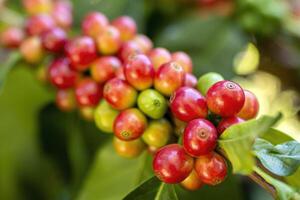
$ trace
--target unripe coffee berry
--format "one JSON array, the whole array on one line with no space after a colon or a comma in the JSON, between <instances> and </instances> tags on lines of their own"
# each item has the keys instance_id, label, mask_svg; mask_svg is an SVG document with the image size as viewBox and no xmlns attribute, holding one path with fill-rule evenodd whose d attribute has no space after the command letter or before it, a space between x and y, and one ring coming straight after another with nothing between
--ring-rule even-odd
<instances>
[{"instance_id":1,"label":"unripe coffee berry","mask_svg":"<svg viewBox=\"0 0 300 200\"><path fill-rule=\"evenodd\" d=\"M168 108L167 102L163 95L161 94L157 91L153 89L149 89L142 91L139 95L137 101L138 106L140 109L142 111L148 116L153 119L158 119L162 118L165 114Z\"/></svg>"},{"instance_id":2,"label":"unripe coffee berry","mask_svg":"<svg viewBox=\"0 0 300 200\"><path fill-rule=\"evenodd\" d=\"M247 90L244 90L245 97L245 101L243 106L242 108L237 115L239 117L243 119L248 120L256 117L257 114L259 110L259 103L255 95L251 92Z\"/></svg>"},{"instance_id":3,"label":"unripe coffee berry","mask_svg":"<svg viewBox=\"0 0 300 200\"><path fill-rule=\"evenodd\" d=\"M104 85L104 88L103 95L107 102L114 108L118 110L122 110L128 108L129 108L135 105L137 97L137 91L130 85L125 81L118 78L114 78L110 80Z\"/></svg>"},{"instance_id":4,"label":"unripe coffee berry","mask_svg":"<svg viewBox=\"0 0 300 200\"><path fill-rule=\"evenodd\" d=\"M148 57L142 54L138 54L130 57L124 67L124 72L126 80L133 86L138 90L144 90L151 87L152 86L155 74L154 71L152 64Z\"/></svg>"},{"instance_id":5,"label":"unripe coffee berry","mask_svg":"<svg viewBox=\"0 0 300 200\"><path fill-rule=\"evenodd\" d=\"M94 114L94 118L96 126L102 131L106 132L107 133L112 133L113 131L113 125L115 120L119 113L118 111L114 109L104 100L102 100L98 106L96 108Z\"/></svg>"},{"instance_id":6,"label":"unripe coffee berry","mask_svg":"<svg viewBox=\"0 0 300 200\"><path fill-rule=\"evenodd\" d=\"M201 93L201 94L206 96L206 94L209 88L217 82L224 80L224 78L219 74L214 72L210 72L203 75L198 79L197 88Z\"/></svg>"},{"instance_id":7,"label":"unripe coffee berry","mask_svg":"<svg viewBox=\"0 0 300 200\"><path fill-rule=\"evenodd\" d=\"M139 156L144 150L146 146L140 138L130 141L126 141L118 139L120 138L115 137L114 136L113 142L114 148L117 154L125 158L135 158Z\"/></svg>"},{"instance_id":8,"label":"unripe coffee berry","mask_svg":"<svg viewBox=\"0 0 300 200\"><path fill-rule=\"evenodd\" d=\"M170 107L173 115L180 120L188 122L194 119L199 118L206 118L208 111L205 98L195 89L187 87L182 87L177 90L173 94L170 98Z\"/></svg>"},{"instance_id":9,"label":"unripe coffee berry","mask_svg":"<svg viewBox=\"0 0 300 200\"><path fill-rule=\"evenodd\" d=\"M185 77L185 73L183 69L180 65L175 62L170 62L163 64L156 72L155 76L154 85L155 89L159 91L161 93L166 96L169 96L184 84Z\"/></svg>"},{"instance_id":10,"label":"unripe coffee berry","mask_svg":"<svg viewBox=\"0 0 300 200\"><path fill-rule=\"evenodd\" d=\"M26 62L33 64L35 64L41 61L43 57L44 53L43 46L42 48L42 43L40 38L36 36L32 36L32 37L27 38L21 43L20 50L22 56Z\"/></svg>"},{"instance_id":11,"label":"unripe coffee berry","mask_svg":"<svg viewBox=\"0 0 300 200\"><path fill-rule=\"evenodd\" d=\"M216 83L211 87L209 89L206 96L207 103L209 110L216 114L221 116L224 117L228 117L233 116L239 112L242 108L244 104L245 100L245 96L243 90L238 84L231 81L223 80L225 81L220 81Z\"/></svg>"},{"instance_id":12,"label":"unripe coffee berry","mask_svg":"<svg viewBox=\"0 0 300 200\"><path fill-rule=\"evenodd\" d=\"M32 15L40 14L45 13L49 13L51 11L52 7L52 1L50 0L22 0L22 3L27 14Z\"/></svg>"},{"instance_id":13,"label":"unripe coffee berry","mask_svg":"<svg viewBox=\"0 0 300 200\"><path fill-rule=\"evenodd\" d=\"M217 144L217 142L218 134L216 129L213 124L209 121L204 119L194 119L188 123L184 131L183 140L183 146L186 152L191 155L195 157L197 157L201 155L204 155L214 150Z\"/></svg>"},{"instance_id":14,"label":"unripe coffee berry","mask_svg":"<svg viewBox=\"0 0 300 200\"><path fill-rule=\"evenodd\" d=\"M203 182L200 179L194 169L185 180L180 183L181 186L188 190L193 191L197 190L203 186Z\"/></svg>"},{"instance_id":15,"label":"unripe coffee berry","mask_svg":"<svg viewBox=\"0 0 300 200\"><path fill-rule=\"evenodd\" d=\"M121 39L120 32L116 28L112 26L108 26L102 33L98 35L96 40L98 49L101 54L106 55L111 55L117 53L121 46Z\"/></svg>"},{"instance_id":16,"label":"unripe coffee berry","mask_svg":"<svg viewBox=\"0 0 300 200\"><path fill-rule=\"evenodd\" d=\"M153 169L156 176L162 181L166 183L172 184L179 183L186 179L193 169L193 158L188 155L182 147L178 144L171 144L166 146L165 146L160 149L155 153L153 161Z\"/></svg>"},{"instance_id":17,"label":"unripe coffee berry","mask_svg":"<svg viewBox=\"0 0 300 200\"><path fill-rule=\"evenodd\" d=\"M114 132L115 136L122 140L128 141L136 139L140 137L143 133L147 126L147 120L143 113L137 109L135 108L130 108L132 109L127 109L121 112L120 113L115 120L114 125Z\"/></svg>"},{"instance_id":18,"label":"unripe coffee berry","mask_svg":"<svg viewBox=\"0 0 300 200\"><path fill-rule=\"evenodd\" d=\"M226 162L223 157L218 154L214 152L211 152L211 153L201 156L195 160L195 170L198 176L201 180L204 183L210 185L216 185L220 183L226 178L227 174L227 167Z\"/></svg>"},{"instance_id":19,"label":"unripe coffee berry","mask_svg":"<svg viewBox=\"0 0 300 200\"><path fill-rule=\"evenodd\" d=\"M146 144L153 147L159 148L165 145L166 145L170 138L172 132L172 128L170 122L167 122L169 121L165 119L161 119L159 120L155 120L150 122L147 128L144 132L142 136L142 137Z\"/></svg>"}]
</instances>

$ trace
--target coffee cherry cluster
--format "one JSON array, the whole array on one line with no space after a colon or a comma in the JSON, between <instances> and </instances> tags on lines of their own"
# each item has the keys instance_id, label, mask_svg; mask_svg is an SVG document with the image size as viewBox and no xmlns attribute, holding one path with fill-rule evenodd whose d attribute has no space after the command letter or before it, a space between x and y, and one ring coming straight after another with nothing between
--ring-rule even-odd
<instances>
[{"instance_id":1,"label":"coffee cherry cluster","mask_svg":"<svg viewBox=\"0 0 300 200\"><path fill-rule=\"evenodd\" d=\"M216 152L217 141L224 130L233 125L255 117L259 108L258 102L254 94L241 88L238 84L224 79L218 73L208 73L197 79L192 73L193 64L191 58L185 53L180 51L172 53L164 48L153 48L152 42L147 36L137 33L137 27L135 22L130 16L122 16L111 21L103 14L99 12L90 12L82 21L82 35L70 37L68 32L72 21L72 9L69 3L65 1L35 0L24 0L24 6L29 16L23 29L19 28L9 28L2 34L1 41L7 47L19 49L25 61L32 64L39 64L46 54L52 56L50 63L45 68L47 80L56 88L56 105L63 111L71 111L78 108L84 118L94 120L96 125L101 131L114 134L113 142L116 152L123 157L131 158L138 157L146 148L153 156L153 167L155 175L162 181L171 184L180 183L184 187L191 190L196 190L204 184L215 185L223 181L227 173L227 167L225 159Z\"/></svg>"}]
</instances>

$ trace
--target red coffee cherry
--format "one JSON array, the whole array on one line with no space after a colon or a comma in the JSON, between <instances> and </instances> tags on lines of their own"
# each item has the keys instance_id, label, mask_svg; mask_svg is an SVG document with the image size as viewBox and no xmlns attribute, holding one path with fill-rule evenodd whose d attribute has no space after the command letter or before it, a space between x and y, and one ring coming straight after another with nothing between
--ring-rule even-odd
<instances>
[{"instance_id":1,"label":"red coffee cherry","mask_svg":"<svg viewBox=\"0 0 300 200\"><path fill-rule=\"evenodd\" d=\"M139 35L136 35L133 39L134 42L138 44L138 45L142 51L142 53L146 54L153 48L153 44L151 40L146 36L141 34L137 34Z\"/></svg>"},{"instance_id":2,"label":"red coffee cherry","mask_svg":"<svg viewBox=\"0 0 300 200\"><path fill-rule=\"evenodd\" d=\"M145 149L146 146L140 138L136 139L137 140L128 141L120 140L119 138L115 137L114 136L113 142L114 148L117 154L122 157L129 158L135 158L139 156Z\"/></svg>"},{"instance_id":3,"label":"red coffee cherry","mask_svg":"<svg viewBox=\"0 0 300 200\"><path fill-rule=\"evenodd\" d=\"M97 52L95 44L92 38L86 36L83 36L76 38L68 42L67 43L65 47L65 52L69 59L70 59L72 66L75 69L79 71L83 71L89 68L89 64L94 61L97 57Z\"/></svg>"},{"instance_id":4,"label":"red coffee cherry","mask_svg":"<svg viewBox=\"0 0 300 200\"><path fill-rule=\"evenodd\" d=\"M89 107L93 107L96 106L102 97L102 88L98 83L93 80L89 78L84 78L76 85L75 92L77 103L81 106Z\"/></svg>"},{"instance_id":5,"label":"red coffee cherry","mask_svg":"<svg viewBox=\"0 0 300 200\"><path fill-rule=\"evenodd\" d=\"M214 152L211 152L211 153L201 156L195 160L195 170L198 176L201 180L204 183L210 185L216 185L220 183L226 178L227 172L227 167L226 162L223 157L218 154Z\"/></svg>"},{"instance_id":6,"label":"red coffee cherry","mask_svg":"<svg viewBox=\"0 0 300 200\"><path fill-rule=\"evenodd\" d=\"M187 87L182 87L177 90L173 94L170 98L170 107L173 115L180 120L188 122L194 119L199 118L206 118L208 111L205 98L195 89Z\"/></svg>"},{"instance_id":7,"label":"red coffee cherry","mask_svg":"<svg viewBox=\"0 0 300 200\"><path fill-rule=\"evenodd\" d=\"M32 64L35 64L41 61L43 57L44 53L44 52L40 38L36 36L32 36L32 37L27 38L21 43L20 48L20 52L25 61Z\"/></svg>"},{"instance_id":8,"label":"red coffee cherry","mask_svg":"<svg viewBox=\"0 0 300 200\"><path fill-rule=\"evenodd\" d=\"M194 161L193 163L193 158L186 154L184 149L178 144L171 144L161 148L155 153L153 161L153 169L156 176L162 181L166 183L173 184L182 182L183 180L187 178L193 169Z\"/></svg>"},{"instance_id":9,"label":"red coffee cherry","mask_svg":"<svg viewBox=\"0 0 300 200\"><path fill-rule=\"evenodd\" d=\"M108 26L102 33L98 35L96 40L98 49L101 54L106 55L110 55L114 54L118 52L121 46L121 37L120 32L116 28L112 26Z\"/></svg>"},{"instance_id":10,"label":"red coffee cherry","mask_svg":"<svg viewBox=\"0 0 300 200\"><path fill-rule=\"evenodd\" d=\"M195 171L194 169L185 180L180 183L180 185L184 188L188 190L193 191L197 190L203 186L203 183L202 182Z\"/></svg>"},{"instance_id":11,"label":"red coffee cherry","mask_svg":"<svg viewBox=\"0 0 300 200\"><path fill-rule=\"evenodd\" d=\"M32 15L34 15L44 13L49 13L51 11L52 7L52 1L50 0L22 0L22 3L25 10L27 14Z\"/></svg>"},{"instance_id":12,"label":"red coffee cherry","mask_svg":"<svg viewBox=\"0 0 300 200\"><path fill-rule=\"evenodd\" d=\"M137 29L137 27L135 21L131 17L127 16L122 16L120 17L119 17L113 21L112 20L112 25L118 29L121 35L122 42L123 41L127 41L131 39L135 36Z\"/></svg>"},{"instance_id":13,"label":"red coffee cherry","mask_svg":"<svg viewBox=\"0 0 300 200\"><path fill-rule=\"evenodd\" d=\"M54 2L53 3L53 8L51 14L51 15L58 26L64 29L69 29L71 26L73 21L72 6L70 2L68 1L56 1Z\"/></svg>"},{"instance_id":14,"label":"red coffee cherry","mask_svg":"<svg viewBox=\"0 0 300 200\"><path fill-rule=\"evenodd\" d=\"M104 85L104 97L109 104L114 108L118 110L121 110L132 107L136 103L137 95L137 91L130 85L125 81L118 78L114 78L110 80Z\"/></svg>"},{"instance_id":15,"label":"red coffee cherry","mask_svg":"<svg viewBox=\"0 0 300 200\"><path fill-rule=\"evenodd\" d=\"M65 31L62 29L57 27L43 33L41 37L43 46L46 50L53 52L60 52L64 50L64 45L66 44L67 40L67 35Z\"/></svg>"},{"instance_id":16,"label":"red coffee cherry","mask_svg":"<svg viewBox=\"0 0 300 200\"><path fill-rule=\"evenodd\" d=\"M61 89L65 89L69 88L74 87L79 78L79 75L75 70L71 69L69 60L66 58L60 58L53 60L48 69L49 78L52 84L58 88Z\"/></svg>"},{"instance_id":17,"label":"red coffee cherry","mask_svg":"<svg viewBox=\"0 0 300 200\"><path fill-rule=\"evenodd\" d=\"M244 120L238 117L234 116L226 118L224 118L222 119L218 125L217 129L220 136L225 130L226 129L235 124L237 124L243 122L244 122Z\"/></svg>"},{"instance_id":18,"label":"red coffee cherry","mask_svg":"<svg viewBox=\"0 0 300 200\"><path fill-rule=\"evenodd\" d=\"M185 79L184 86L195 88L197 85L198 80L197 79L194 75L190 73L186 73L185 75Z\"/></svg>"},{"instance_id":19,"label":"red coffee cherry","mask_svg":"<svg viewBox=\"0 0 300 200\"><path fill-rule=\"evenodd\" d=\"M180 51L176 52L175 51L172 55L172 61L174 61L181 65L186 73L192 73L193 65L192 61L189 55L184 52Z\"/></svg>"},{"instance_id":20,"label":"red coffee cherry","mask_svg":"<svg viewBox=\"0 0 300 200\"><path fill-rule=\"evenodd\" d=\"M154 48L156 49L152 49L148 54L149 57L152 63L155 70L156 70L162 65L171 61L171 54L167 49L163 48Z\"/></svg>"},{"instance_id":21,"label":"red coffee cherry","mask_svg":"<svg viewBox=\"0 0 300 200\"><path fill-rule=\"evenodd\" d=\"M25 35L22 29L21 28L13 27L9 27L1 33L0 43L4 46L8 48L15 48L19 47L21 43L25 37Z\"/></svg>"},{"instance_id":22,"label":"red coffee cherry","mask_svg":"<svg viewBox=\"0 0 300 200\"><path fill-rule=\"evenodd\" d=\"M68 112L74 110L76 106L76 103L74 91L70 89L66 90L61 89L57 91L56 96L56 104L59 109L65 112Z\"/></svg>"},{"instance_id":23,"label":"red coffee cherry","mask_svg":"<svg viewBox=\"0 0 300 200\"><path fill-rule=\"evenodd\" d=\"M225 81L220 81L216 83L211 87L209 89L206 96L207 103L209 110L218 115L225 117L233 116L239 112L242 108L244 104L245 100L245 96L243 90L238 84L231 81L223 80Z\"/></svg>"},{"instance_id":24,"label":"red coffee cherry","mask_svg":"<svg viewBox=\"0 0 300 200\"><path fill-rule=\"evenodd\" d=\"M214 150L217 144L217 142L218 134L216 129L213 124L209 121L204 119L194 119L188 123L184 131L183 140L183 146L187 153L195 157L197 157L201 155L204 155Z\"/></svg>"},{"instance_id":25,"label":"red coffee cherry","mask_svg":"<svg viewBox=\"0 0 300 200\"><path fill-rule=\"evenodd\" d=\"M125 77L124 71L124 67L121 67L117 69L115 73L116 77L117 78L123 80L127 79Z\"/></svg>"},{"instance_id":26,"label":"red coffee cherry","mask_svg":"<svg viewBox=\"0 0 300 200\"><path fill-rule=\"evenodd\" d=\"M40 14L41 15L36 15L31 17L26 21L25 28L26 32L30 35L39 35L50 30L55 27L55 23L52 18L48 15Z\"/></svg>"},{"instance_id":27,"label":"red coffee cherry","mask_svg":"<svg viewBox=\"0 0 300 200\"><path fill-rule=\"evenodd\" d=\"M109 22L106 16L100 12L92 12L85 16L85 17L82 23L82 30L84 34L91 37L96 38L102 33L103 33L109 24Z\"/></svg>"},{"instance_id":28,"label":"red coffee cherry","mask_svg":"<svg viewBox=\"0 0 300 200\"><path fill-rule=\"evenodd\" d=\"M138 54L131 57L130 57L124 67L124 71L125 75L127 81L138 90L144 90L151 87L153 83L155 73L151 62L148 57L142 54Z\"/></svg>"},{"instance_id":29,"label":"red coffee cherry","mask_svg":"<svg viewBox=\"0 0 300 200\"><path fill-rule=\"evenodd\" d=\"M259 110L259 103L255 95L251 92L247 90L244 90L245 98L245 102L242 108L238 114L236 115L239 117L243 119L248 120L256 117L257 114Z\"/></svg>"},{"instance_id":30,"label":"red coffee cherry","mask_svg":"<svg viewBox=\"0 0 300 200\"><path fill-rule=\"evenodd\" d=\"M131 108L125 110L121 112L120 113L115 120L114 125L114 132L115 136L122 140L128 141L136 139L140 137L143 133L147 126L147 120L143 113L139 110L135 108Z\"/></svg>"},{"instance_id":31,"label":"red coffee cherry","mask_svg":"<svg viewBox=\"0 0 300 200\"><path fill-rule=\"evenodd\" d=\"M105 57L101 57L94 61L91 66L91 74L94 80L95 80L100 83L103 83L114 77L117 70L122 67L121 61L116 57L112 56L103 56Z\"/></svg>"},{"instance_id":32,"label":"red coffee cherry","mask_svg":"<svg viewBox=\"0 0 300 200\"><path fill-rule=\"evenodd\" d=\"M142 53L142 49L140 47L136 42L132 41L128 41L128 42L123 43L120 49L118 54L120 58L123 62L127 62L128 58L131 58L129 57L136 54L140 54Z\"/></svg>"},{"instance_id":33,"label":"red coffee cherry","mask_svg":"<svg viewBox=\"0 0 300 200\"><path fill-rule=\"evenodd\" d=\"M169 96L176 90L182 86L183 86L185 78L185 73L182 67L178 64L174 62L170 62L163 64L157 71L155 76L154 85L155 89L167 96Z\"/></svg>"}]
</instances>

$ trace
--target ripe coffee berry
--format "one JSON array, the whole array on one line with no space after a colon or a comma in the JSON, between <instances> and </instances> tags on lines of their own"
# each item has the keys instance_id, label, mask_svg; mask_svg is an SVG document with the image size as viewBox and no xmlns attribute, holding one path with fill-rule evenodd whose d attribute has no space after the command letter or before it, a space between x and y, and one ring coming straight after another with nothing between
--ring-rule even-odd
<instances>
[{"instance_id":1,"label":"ripe coffee berry","mask_svg":"<svg viewBox=\"0 0 300 200\"><path fill-rule=\"evenodd\" d=\"M155 89L166 96L170 96L173 92L182 86L183 86L185 78L185 73L183 69L180 65L175 62L170 62L163 64L156 72L155 76L154 85Z\"/></svg>"},{"instance_id":2,"label":"ripe coffee berry","mask_svg":"<svg viewBox=\"0 0 300 200\"><path fill-rule=\"evenodd\" d=\"M220 81L216 83L211 87L209 89L206 96L207 103L209 110L216 114L221 116L224 117L234 116L236 114L241 110L243 106L245 101L245 97L243 89L237 84L233 82L225 80L224 81Z\"/></svg>"},{"instance_id":3,"label":"ripe coffee berry","mask_svg":"<svg viewBox=\"0 0 300 200\"><path fill-rule=\"evenodd\" d=\"M66 58L58 58L51 63L48 69L49 78L52 84L58 88L63 89L74 87L79 78L79 75L75 70L71 69L69 60Z\"/></svg>"},{"instance_id":4,"label":"ripe coffee berry","mask_svg":"<svg viewBox=\"0 0 300 200\"><path fill-rule=\"evenodd\" d=\"M92 12L85 16L85 17L82 23L82 30L85 35L95 38L97 38L98 35L105 31L105 30L109 24L109 22L105 15L99 12Z\"/></svg>"},{"instance_id":5,"label":"ripe coffee berry","mask_svg":"<svg viewBox=\"0 0 300 200\"><path fill-rule=\"evenodd\" d=\"M239 113L238 112L237 116L243 119L248 120L256 117L257 114L259 110L259 103L255 95L251 92L247 90L244 90L245 97L245 101L243 106Z\"/></svg>"},{"instance_id":6,"label":"ripe coffee berry","mask_svg":"<svg viewBox=\"0 0 300 200\"><path fill-rule=\"evenodd\" d=\"M127 41L131 39L135 36L137 29L135 21L130 17L128 16L123 16L119 17L113 21L112 20L112 25L118 29L121 35L121 39L124 41Z\"/></svg>"},{"instance_id":7,"label":"ripe coffee berry","mask_svg":"<svg viewBox=\"0 0 300 200\"><path fill-rule=\"evenodd\" d=\"M93 79L100 83L103 83L115 77L115 74L118 69L122 67L121 61L116 57L112 56L104 56L95 60L91 65L91 74Z\"/></svg>"},{"instance_id":8,"label":"ripe coffee berry","mask_svg":"<svg viewBox=\"0 0 300 200\"><path fill-rule=\"evenodd\" d=\"M184 149L178 144L171 144L166 146L165 146L160 149L155 153L153 161L153 169L156 176L162 181L166 183L172 184L179 183L186 179L193 169L194 161L193 163L193 158L186 154Z\"/></svg>"},{"instance_id":9,"label":"ripe coffee berry","mask_svg":"<svg viewBox=\"0 0 300 200\"><path fill-rule=\"evenodd\" d=\"M144 132L142 136L144 142L150 146L154 147L159 148L165 145L166 145L169 140L172 133L172 129L171 125L167 120L163 118L163 119L151 121L148 126L146 130Z\"/></svg>"},{"instance_id":10,"label":"ripe coffee berry","mask_svg":"<svg viewBox=\"0 0 300 200\"><path fill-rule=\"evenodd\" d=\"M115 73L116 78L123 80L127 79L125 77L124 71L124 67L121 67L117 69Z\"/></svg>"},{"instance_id":11,"label":"ripe coffee berry","mask_svg":"<svg viewBox=\"0 0 300 200\"><path fill-rule=\"evenodd\" d=\"M138 44L138 45L142 51L142 53L146 54L153 48L153 44L151 40L146 36L141 34L137 34L139 35L136 35L133 39L134 42Z\"/></svg>"},{"instance_id":12,"label":"ripe coffee berry","mask_svg":"<svg viewBox=\"0 0 300 200\"><path fill-rule=\"evenodd\" d=\"M47 50L53 52L60 52L64 50L64 45L66 44L67 40L67 35L65 31L63 29L59 28L55 28L43 33L42 36L41 35L43 47Z\"/></svg>"},{"instance_id":13,"label":"ripe coffee berry","mask_svg":"<svg viewBox=\"0 0 300 200\"><path fill-rule=\"evenodd\" d=\"M104 100L102 100L95 110L94 115L94 119L97 127L101 130L108 133L112 133L113 131L113 125L116 118L119 113L118 111L114 109Z\"/></svg>"},{"instance_id":14,"label":"ripe coffee berry","mask_svg":"<svg viewBox=\"0 0 300 200\"><path fill-rule=\"evenodd\" d=\"M121 46L121 39L120 32L116 28L112 26L108 26L103 32L98 35L96 40L97 42L97 46L100 53L105 55L109 55L117 53Z\"/></svg>"},{"instance_id":15,"label":"ripe coffee berry","mask_svg":"<svg viewBox=\"0 0 300 200\"><path fill-rule=\"evenodd\" d=\"M57 1L53 2L53 8L51 14L51 15L56 23L56 25L64 29L69 29L72 24L73 20L72 11L72 6L69 1Z\"/></svg>"},{"instance_id":16,"label":"ripe coffee berry","mask_svg":"<svg viewBox=\"0 0 300 200\"><path fill-rule=\"evenodd\" d=\"M129 58L133 55L137 54L141 54L142 52L141 48L136 42L132 41L128 41L128 42L123 43L119 51L119 55L120 59L124 62L127 62L128 58Z\"/></svg>"},{"instance_id":17,"label":"ripe coffee berry","mask_svg":"<svg viewBox=\"0 0 300 200\"><path fill-rule=\"evenodd\" d=\"M180 120L188 122L194 119L199 118L206 118L208 111L205 98L195 89L187 87L182 87L177 90L173 94L170 98L170 107L173 115Z\"/></svg>"},{"instance_id":18,"label":"ripe coffee berry","mask_svg":"<svg viewBox=\"0 0 300 200\"><path fill-rule=\"evenodd\" d=\"M76 103L74 91L70 89L66 90L58 90L56 94L56 104L60 110L67 112L70 111L74 110L76 107Z\"/></svg>"},{"instance_id":19,"label":"ripe coffee berry","mask_svg":"<svg viewBox=\"0 0 300 200\"><path fill-rule=\"evenodd\" d=\"M149 57L152 63L155 70L156 70L162 65L168 62L170 62L172 58L170 53L167 49L163 48L154 48L156 49L152 49L148 54Z\"/></svg>"},{"instance_id":20,"label":"ripe coffee berry","mask_svg":"<svg viewBox=\"0 0 300 200\"><path fill-rule=\"evenodd\" d=\"M101 98L102 98L102 86L101 86L96 82L93 80L89 78L83 78L76 86L75 91L77 103L81 106L90 107L96 106Z\"/></svg>"},{"instance_id":21,"label":"ripe coffee berry","mask_svg":"<svg viewBox=\"0 0 300 200\"><path fill-rule=\"evenodd\" d=\"M136 139L140 137L143 133L147 126L147 120L145 116L144 116L142 112L135 108L130 108L132 109L127 109L123 111L119 114L115 120L114 125L114 132L115 136L122 140L128 141Z\"/></svg>"},{"instance_id":22,"label":"ripe coffee berry","mask_svg":"<svg viewBox=\"0 0 300 200\"><path fill-rule=\"evenodd\" d=\"M213 124L209 121L204 119L194 119L188 123L184 131L183 140L183 146L187 153L195 157L197 157L201 155L204 155L214 150L217 144L217 142L218 134L216 129Z\"/></svg>"},{"instance_id":23,"label":"ripe coffee berry","mask_svg":"<svg viewBox=\"0 0 300 200\"><path fill-rule=\"evenodd\" d=\"M55 23L52 18L48 15L40 14L41 15L36 15L29 18L25 25L26 32L30 35L39 35L50 30L55 27Z\"/></svg>"},{"instance_id":24,"label":"ripe coffee berry","mask_svg":"<svg viewBox=\"0 0 300 200\"><path fill-rule=\"evenodd\" d=\"M132 107L136 102L137 96L137 91L130 85L125 81L118 78L114 78L110 80L104 85L104 91L103 93L106 100L112 107L116 109L121 110Z\"/></svg>"},{"instance_id":25,"label":"ripe coffee berry","mask_svg":"<svg viewBox=\"0 0 300 200\"><path fill-rule=\"evenodd\" d=\"M198 176L201 180L204 183L210 185L216 185L220 183L226 178L227 172L227 167L226 162L223 157L218 154L214 152L211 152L211 153L201 156L195 160L195 170Z\"/></svg>"},{"instance_id":26,"label":"ripe coffee berry","mask_svg":"<svg viewBox=\"0 0 300 200\"><path fill-rule=\"evenodd\" d=\"M185 180L180 183L181 186L188 190L193 191L197 190L203 186L203 183L202 182L195 171L194 169Z\"/></svg>"},{"instance_id":27,"label":"ripe coffee berry","mask_svg":"<svg viewBox=\"0 0 300 200\"><path fill-rule=\"evenodd\" d=\"M161 94L157 91L153 89L149 89L142 91L139 95L137 100L138 106L145 114L151 118L155 119L159 119L163 117L164 116L166 112L168 107L167 102L163 95Z\"/></svg>"},{"instance_id":28,"label":"ripe coffee berry","mask_svg":"<svg viewBox=\"0 0 300 200\"><path fill-rule=\"evenodd\" d=\"M86 36L83 36L76 38L68 42L67 43L65 47L65 52L69 59L70 59L72 66L75 70L81 71L85 70L89 68L89 64L95 60L97 56L97 52L95 44L92 38Z\"/></svg>"},{"instance_id":29,"label":"ripe coffee berry","mask_svg":"<svg viewBox=\"0 0 300 200\"><path fill-rule=\"evenodd\" d=\"M185 75L185 79L184 86L195 88L197 84L197 79L193 74L187 73Z\"/></svg>"},{"instance_id":30,"label":"ripe coffee berry","mask_svg":"<svg viewBox=\"0 0 300 200\"><path fill-rule=\"evenodd\" d=\"M26 62L34 64L40 62L43 57L44 53L42 46L42 44L40 39L41 38L34 36L27 38L21 43L20 50L22 56Z\"/></svg>"},{"instance_id":31,"label":"ripe coffee berry","mask_svg":"<svg viewBox=\"0 0 300 200\"><path fill-rule=\"evenodd\" d=\"M181 65L186 73L192 73L193 66L191 58L186 53L179 51L178 52L174 52L172 55L172 61L176 62Z\"/></svg>"},{"instance_id":32,"label":"ripe coffee berry","mask_svg":"<svg viewBox=\"0 0 300 200\"><path fill-rule=\"evenodd\" d=\"M1 45L2 45L8 48L15 48L19 47L19 46L23 40L25 36L25 35L22 29L15 27L11 27L9 28L8 28L1 33L0 41Z\"/></svg>"},{"instance_id":33,"label":"ripe coffee berry","mask_svg":"<svg viewBox=\"0 0 300 200\"><path fill-rule=\"evenodd\" d=\"M138 54L130 57L124 67L124 72L126 80L133 86L138 90L144 90L151 87L152 86L155 73L151 62L148 57L142 54Z\"/></svg>"},{"instance_id":34,"label":"ripe coffee berry","mask_svg":"<svg viewBox=\"0 0 300 200\"><path fill-rule=\"evenodd\" d=\"M243 122L244 122L244 120L238 117L234 116L233 116L231 117L230 117L222 119L218 125L217 129L220 136L227 128L228 128L233 125L236 124Z\"/></svg>"},{"instance_id":35,"label":"ripe coffee berry","mask_svg":"<svg viewBox=\"0 0 300 200\"><path fill-rule=\"evenodd\" d=\"M140 138L130 141L128 141L120 140L119 138L115 137L114 136L113 142L114 148L116 152L116 153L122 157L129 158L133 158L137 157L143 152L145 148L145 144L143 142Z\"/></svg>"},{"instance_id":36,"label":"ripe coffee berry","mask_svg":"<svg viewBox=\"0 0 300 200\"><path fill-rule=\"evenodd\" d=\"M197 88L201 93L202 95L206 95L209 88L217 82L224 80L224 78L219 74L214 72L210 72L203 75L198 79Z\"/></svg>"}]
</instances>

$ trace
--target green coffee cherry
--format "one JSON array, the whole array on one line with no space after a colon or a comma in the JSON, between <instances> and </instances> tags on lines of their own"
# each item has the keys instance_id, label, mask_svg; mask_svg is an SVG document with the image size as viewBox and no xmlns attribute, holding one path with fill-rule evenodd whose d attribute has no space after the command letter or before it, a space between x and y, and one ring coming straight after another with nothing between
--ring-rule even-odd
<instances>
[{"instance_id":1,"label":"green coffee cherry","mask_svg":"<svg viewBox=\"0 0 300 200\"><path fill-rule=\"evenodd\" d=\"M97 107L94 114L94 119L97 127L101 130L108 133L112 133L113 131L113 127L114 121L117 116L119 113L118 111L114 109L104 100L103 99Z\"/></svg>"},{"instance_id":2,"label":"green coffee cherry","mask_svg":"<svg viewBox=\"0 0 300 200\"><path fill-rule=\"evenodd\" d=\"M206 95L207 92L210 87L217 82L224 80L224 78L219 74L214 72L210 72L203 75L198 79L197 88L201 93L202 95Z\"/></svg>"}]
</instances>

